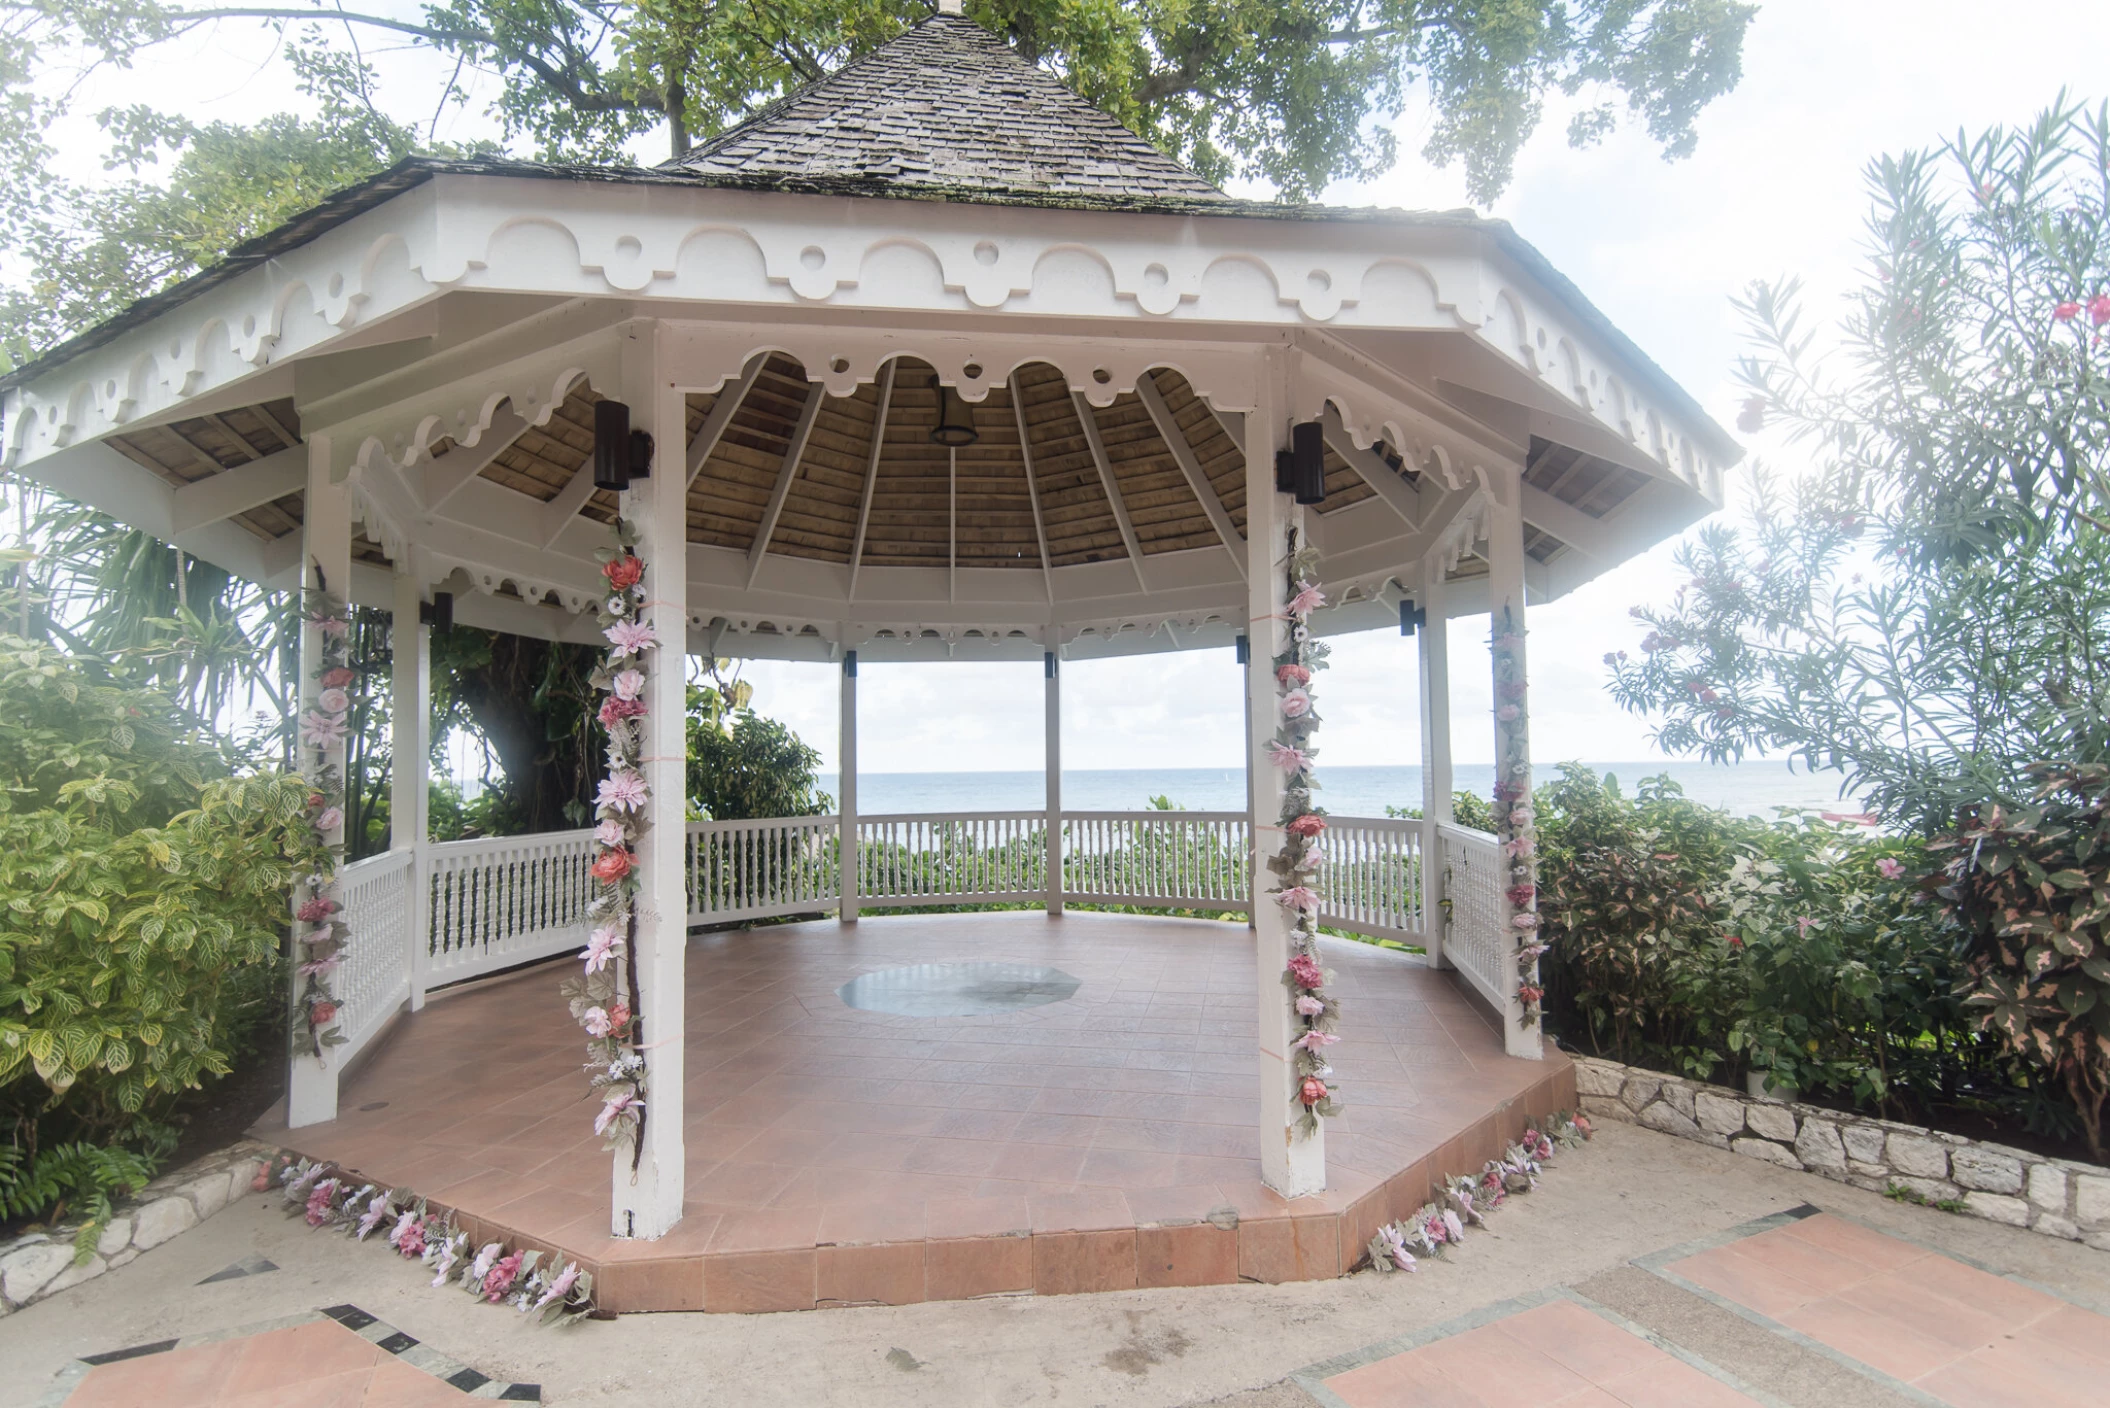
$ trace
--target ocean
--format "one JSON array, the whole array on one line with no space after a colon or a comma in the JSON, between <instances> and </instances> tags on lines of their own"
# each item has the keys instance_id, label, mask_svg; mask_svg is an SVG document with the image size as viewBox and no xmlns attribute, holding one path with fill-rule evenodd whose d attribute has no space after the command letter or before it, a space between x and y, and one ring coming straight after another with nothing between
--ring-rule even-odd
<instances>
[{"instance_id":1,"label":"ocean","mask_svg":"<svg viewBox=\"0 0 2110 1408\"><path fill-rule=\"evenodd\" d=\"M1838 797L1838 775L1793 771L1782 761L1754 761L1724 766L1660 760L1589 764L1597 773L1613 773L1629 796L1640 779L1667 772L1693 799L1744 815L1773 816L1775 808L1853 809ZM1045 805L1044 778L1039 771L975 772L859 773L859 809L862 814L1029 810ZM1246 806L1246 783L1242 769L1185 768L1144 770L1074 770L1063 773L1063 805L1073 811L1142 810L1160 795L1191 811L1239 811ZM1383 817L1385 807L1419 806L1421 799L1421 767L1409 765L1392 767L1346 766L1320 769L1321 804L1342 816ZM1454 766L1454 786L1489 796L1495 775L1492 764ZM820 785L833 796L837 793L837 775L824 772ZM1554 776L1554 766L1540 764L1540 779Z\"/></svg>"}]
</instances>

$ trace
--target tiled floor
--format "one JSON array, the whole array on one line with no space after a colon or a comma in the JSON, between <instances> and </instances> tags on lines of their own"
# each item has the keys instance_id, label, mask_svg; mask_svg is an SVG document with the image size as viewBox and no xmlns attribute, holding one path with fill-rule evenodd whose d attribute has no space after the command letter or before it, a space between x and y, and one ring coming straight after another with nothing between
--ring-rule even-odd
<instances>
[{"instance_id":1,"label":"tiled floor","mask_svg":"<svg viewBox=\"0 0 2110 1408\"><path fill-rule=\"evenodd\" d=\"M2099 1402L2110 1373L2110 1320L2059 1298L1833 1216L1820 1213L1669 1263L1663 1269L1958 1408L2043 1408L2052 1404Z\"/></svg>"},{"instance_id":2,"label":"tiled floor","mask_svg":"<svg viewBox=\"0 0 2110 1408\"><path fill-rule=\"evenodd\" d=\"M66 1399L64 1408L274 1408L297 1403L302 1408L442 1408L470 1403L469 1395L398 1358L333 1320L320 1319L302 1325L121 1359L91 1368Z\"/></svg>"},{"instance_id":3,"label":"tiled floor","mask_svg":"<svg viewBox=\"0 0 2110 1408\"><path fill-rule=\"evenodd\" d=\"M1757 1401L1570 1299L1555 1300L1322 1379L1321 1386L1350 1408L1529 1408L1554 1404L1583 1408L1756 1408Z\"/></svg>"},{"instance_id":4,"label":"tiled floor","mask_svg":"<svg viewBox=\"0 0 2110 1408\"><path fill-rule=\"evenodd\" d=\"M1543 1063L1506 1058L1492 1023L1446 978L1394 952L1329 939L1325 956L1344 1006L1343 1042L1333 1050L1347 1113L1328 1125L1329 1192L1288 1205L1259 1183L1255 1038L1256 977L1249 931L1236 924L1084 914L1054 920L1032 912L869 918L848 930L832 921L698 937L689 947L686 1058L687 1205L682 1223L661 1243L612 1242L606 1235L611 1163L592 1136L576 1036L549 970L434 1003L404 1022L343 1090L338 1121L270 1136L597 1264L603 1300L619 1308L768 1309L844 1300L915 1301L1011 1291L1328 1277L1352 1263L1374 1226L1421 1203L1431 1178L1478 1166L1530 1118L1573 1103L1573 1073L1555 1052ZM835 991L854 975L898 965L966 959L1053 965L1083 980L1074 999L993 1017L909 1018L848 1009ZM1237 1233L1199 1220L1227 1206L1240 1214Z\"/></svg>"}]
</instances>

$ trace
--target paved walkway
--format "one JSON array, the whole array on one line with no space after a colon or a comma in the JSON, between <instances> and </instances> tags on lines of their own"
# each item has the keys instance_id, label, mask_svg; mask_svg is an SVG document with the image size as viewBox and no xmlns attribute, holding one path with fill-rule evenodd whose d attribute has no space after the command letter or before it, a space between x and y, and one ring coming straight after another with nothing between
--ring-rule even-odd
<instances>
[{"instance_id":1,"label":"paved walkway","mask_svg":"<svg viewBox=\"0 0 2110 1408\"><path fill-rule=\"evenodd\" d=\"M116 1271L0 1321L0 1405L419 1404L540 1395L547 1403L938 1408L1031 1404L1129 1408L1498 1408L1502 1405L1786 1405L1790 1408L2097 1406L2110 1363L2110 1256L2019 1231L1909 1206L1638 1129L1613 1126L1583 1150L1562 1153L1537 1193L1514 1200L1452 1256L1412 1275L1365 1273L1331 1282L1151 1290L738 1316L639 1315L552 1332L427 1282L381 1248L314 1233L256 1197Z\"/></svg>"}]
</instances>

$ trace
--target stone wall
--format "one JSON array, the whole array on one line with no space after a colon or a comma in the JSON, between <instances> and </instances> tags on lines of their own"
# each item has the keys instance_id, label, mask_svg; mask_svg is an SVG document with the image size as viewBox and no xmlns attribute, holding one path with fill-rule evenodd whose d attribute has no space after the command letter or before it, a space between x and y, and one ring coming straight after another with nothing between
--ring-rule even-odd
<instances>
[{"instance_id":1,"label":"stone wall","mask_svg":"<svg viewBox=\"0 0 2110 1408\"><path fill-rule=\"evenodd\" d=\"M1901 1189L1929 1203L1955 1204L1965 1214L2110 1250L2110 1168L2042 1156L1919 1127L1769 1099L1598 1059L1575 1056L1580 1106L1592 1117L1616 1119L1878 1192Z\"/></svg>"},{"instance_id":2,"label":"stone wall","mask_svg":"<svg viewBox=\"0 0 2110 1408\"><path fill-rule=\"evenodd\" d=\"M121 1204L98 1240L94 1253L84 1265L74 1265L74 1238L78 1222L0 1242L0 1316L124 1264L217 1213L252 1189L253 1181L275 1155L268 1146L245 1141L152 1181L137 1198Z\"/></svg>"}]
</instances>

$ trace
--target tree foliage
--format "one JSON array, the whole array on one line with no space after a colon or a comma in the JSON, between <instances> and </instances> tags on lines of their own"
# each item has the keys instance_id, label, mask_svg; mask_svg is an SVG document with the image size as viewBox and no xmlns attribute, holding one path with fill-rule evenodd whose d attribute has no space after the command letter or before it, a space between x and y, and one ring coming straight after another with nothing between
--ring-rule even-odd
<instances>
[{"instance_id":1,"label":"tree foliage","mask_svg":"<svg viewBox=\"0 0 2110 1408\"><path fill-rule=\"evenodd\" d=\"M241 1028L277 1006L280 932L292 877L318 864L301 779L275 775L233 776L225 752L162 696L28 641L0 637L0 1113L10 1143L31 1159L55 1129L97 1140L138 1138L177 1095L229 1069L230 1049Z\"/></svg>"},{"instance_id":2,"label":"tree foliage","mask_svg":"<svg viewBox=\"0 0 2110 1408\"><path fill-rule=\"evenodd\" d=\"M724 821L828 814L835 800L818 788L819 753L782 723L755 713L748 705L752 689L743 682L721 684L688 688L687 742L687 782L691 802L705 817Z\"/></svg>"}]
</instances>

